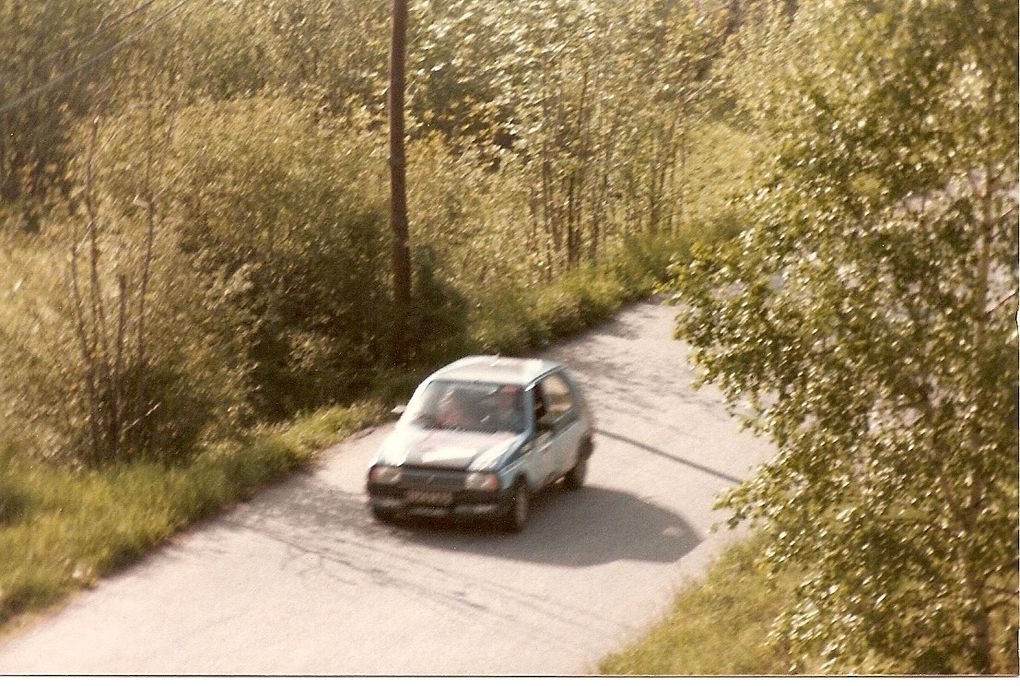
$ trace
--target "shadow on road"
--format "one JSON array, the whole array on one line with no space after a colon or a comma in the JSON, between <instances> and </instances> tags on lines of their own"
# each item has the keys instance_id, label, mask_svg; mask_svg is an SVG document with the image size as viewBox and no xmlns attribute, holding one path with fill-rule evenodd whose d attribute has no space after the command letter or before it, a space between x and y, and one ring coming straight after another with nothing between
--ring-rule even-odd
<instances>
[{"instance_id":1,"label":"shadow on road","mask_svg":"<svg viewBox=\"0 0 1020 686\"><path fill-rule=\"evenodd\" d=\"M577 491L568 491L556 485L537 494L532 503L531 518L524 532L517 534L505 534L491 523L461 523L420 519L407 520L403 525L413 541L434 548L446 548L497 556L534 563L561 566L592 566L623 559L643 560L657 562L674 562L692 550L702 539L678 514L624 492L596 487L587 487Z\"/></svg>"},{"instance_id":2,"label":"shadow on road","mask_svg":"<svg viewBox=\"0 0 1020 686\"><path fill-rule=\"evenodd\" d=\"M641 417L653 423L661 423L665 415L670 417L689 416L695 411L698 416L728 423L730 417L719 391L709 385L697 390L692 386L697 376L684 362L684 346L676 341L676 362L665 365L650 365L648 359L630 345L627 326L614 322L593 331L593 335L575 344L562 346L547 355L567 365L585 388L594 407L597 420L624 416ZM607 343L606 338L620 338L615 344Z\"/></svg>"},{"instance_id":3,"label":"shadow on road","mask_svg":"<svg viewBox=\"0 0 1020 686\"><path fill-rule=\"evenodd\" d=\"M390 526L376 523L369 514L364 496L340 491L309 476L287 489L287 498L268 497L244 513L234 513L226 524L231 528L242 527L268 534L303 551L333 556L334 543L340 548L384 548L393 542L459 551L555 566L591 566L624 559L673 562L692 550L702 539L677 513L624 492L591 486L572 492L555 485L537 494L532 501L531 518L524 532L511 535L486 522L459 522L427 518L408 518Z\"/></svg>"},{"instance_id":4,"label":"shadow on road","mask_svg":"<svg viewBox=\"0 0 1020 686\"><path fill-rule=\"evenodd\" d=\"M285 554L265 562L287 568L299 577L329 578L329 583L364 589L366 582L386 590L405 593L420 603L490 620L502 616L517 623L526 622L537 635L547 631L543 617L576 624L589 632L594 626L615 631L617 627L598 613L564 599L551 598L518 579L511 571L523 569L519 564L485 564L485 560L532 563L570 569L628 559L672 563L701 543L701 537L676 513L621 491L592 487L569 492L556 485L536 495L528 527L519 534L507 534L490 525L415 519L387 526L373 521L363 494L345 491L307 474L301 476L219 521L214 527L247 532L285 545ZM175 551L177 555L205 555L217 550L216 535L202 538L202 545Z\"/></svg>"},{"instance_id":5,"label":"shadow on road","mask_svg":"<svg viewBox=\"0 0 1020 686\"><path fill-rule=\"evenodd\" d=\"M736 485L741 483L741 479L736 477L686 459L677 455L673 454L614 432L596 429L595 434L615 440L621 441L647 452L676 462Z\"/></svg>"}]
</instances>

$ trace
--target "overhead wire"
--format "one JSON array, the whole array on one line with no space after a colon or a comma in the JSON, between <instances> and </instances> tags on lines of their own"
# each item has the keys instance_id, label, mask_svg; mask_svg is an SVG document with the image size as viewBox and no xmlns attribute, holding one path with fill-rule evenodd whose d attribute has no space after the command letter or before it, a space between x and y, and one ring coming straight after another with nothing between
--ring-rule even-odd
<instances>
[{"instance_id":1,"label":"overhead wire","mask_svg":"<svg viewBox=\"0 0 1020 686\"><path fill-rule=\"evenodd\" d=\"M32 89L16 97L12 100L0 106L0 116L13 109L57 86L72 76L113 53L124 45L146 32L158 23L166 19L192 0L179 0L177 3L136 30L105 49L72 68L60 74L46 83Z\"/></svg>"},{"instance_id":2,"label":"overhead wire","mask_svg":"<svg viewBox=\"0 0 1020 686\"><path fill-rule=\"evenodd\" d=\"M54 51L37 62L34 67L38 68L47 64L62 55L68 54L72 50L87 42L91 42L130 18L150 8L157 0L147 0L139 6L108 22L105 16L90 36L80 38Z\"/></svg>"}]
</instances>

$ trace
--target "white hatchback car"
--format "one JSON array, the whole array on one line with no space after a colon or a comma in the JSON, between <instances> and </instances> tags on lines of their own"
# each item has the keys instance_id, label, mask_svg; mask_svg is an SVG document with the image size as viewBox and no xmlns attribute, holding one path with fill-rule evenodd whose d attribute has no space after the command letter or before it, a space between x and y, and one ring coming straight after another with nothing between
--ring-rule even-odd
<instances>
[{"instance_id":1,"label":"white hatchback car","mask_svg":"<svg viewBox=\"0 0 1020 686\"><path fill-rule=\"evenodd\" d=\"M495 356L471 356L450 364L423 380L406 407L395 408L402 416L369 467L367 483L371 512L385 522L400 514L498 519L510 531L521 531L528 517L530 495L561 477L570 489L581 487L593 448L594 419L578 385L563 366L547 360L506 358Z\"/></svg>"}]
</instances>

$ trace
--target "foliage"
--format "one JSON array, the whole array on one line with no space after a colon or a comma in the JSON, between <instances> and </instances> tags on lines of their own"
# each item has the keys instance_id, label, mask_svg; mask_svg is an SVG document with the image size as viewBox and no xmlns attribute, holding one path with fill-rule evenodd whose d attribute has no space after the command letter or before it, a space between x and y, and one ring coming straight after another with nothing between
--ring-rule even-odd
<instances>
[{"instance_id":1,"label":"foliage","mask_svg":"<svg viewBox=\"0 0 1020 686\"><path fill-rule=\"evenodd\" d=\"M620 249L609 262L596 266L585 266L546 284L527 290L512 290L497 282L481 292L476 307L469 315L468 334L473 348L489 353L522 354L529 350L545 346L553 340L574 334L602 319L627 301L650 295L666 276L670 258L676 254L686 254L692 241L686 235L675 238L660 236L636 240Z\"/></svg>"},{"instance_id":2,"label":"foliage","mask_svg":"<svg viewBox=\"0 0 1020 686\"><path fill-rule=\"evenodd\" d=\"M708 64L717 56L728 9L714 4L706 7L654 0L631 3L558 2L543 0L494 5L473 0L446 3L419 2L416 12L428 22L416 30L411 100L419 137L441 133L454 155L468 151L499 171L498 177L527 209L518 219L519 241L548 278L586 262L598 261L603 252L639 232L674 233L683 229L685 209L696 204L684 192L687 148L711 92Z\"/></svg>"},{"instance_id":3,"label":"foliage","mask_svg":"<svg viewBox=\"0 0 1020 686\"><path fill-rule=\"evenodd\" d=\"M167 143L163 148L164 162L154 183L163 189L165 217L175 233L175 249L190 265L187 270L208 299L224 301L221 347L234 346L240 358L233 364L244 371L250 401L257 416L279 418L298 410L338 400L364 385L384 345L386 312L381 203L364 181L363 158L372 151L363 137L347 136L315 118L304 106L285 97L196 103L165 114L158 126ZM145 147L138 138L148 111L130 108L100 131L106 145L96 161L100 182L109 185L113 203L127 210L134 201L134 188L119 182L125 170L143 168Z\"/></svg>"},{"instance_id":4,"label":"foliage","mask_svg":"<svg viewBox=\"0 0 1020 686\"><path fill-rule=\"evenodd\" d=\"M227 302L208 296L190 276L186 260L175 248L170 231L157 234L149 271L150 288L144 299L146 307L143 417L125 415L140 423L119 437L132 443L94 445L93 419L109 399L116 357L113 350L97 350L119 338L131 349L121 358L119 382L138 391L143 372L136 354L138 327L129 339L116 321L137 320L139 299L133 300L130 311L119 308L123 293L118 284L138 288L147 232L138 218L111 211L107 193L98 199L96 269L80 286L93 300L83 313L76 308L71 285L70 255L65 236L78 236L83 216L52 217L33 240L11 238L0 253L0 402L3 434L19 437L28 452L41 458L59 456L68 461L103 461L141 452L168 458L185 453L211 430L218 433L244 416L245 394L242 370L236 363L236 347L224 344L224 322L232 314ZM76 323L82 315L88 323L91 353L84 354ZM86 386L100 378L98 408ZM105 325L96 320L100 307L106 314ZM99 378L89 364L105 368ZM134 390L123 397L135 402Z\"/></svg>"},{"instance_id":5,"label":"foliage","mask_svg":"<svg viewBox=\"0 0 1020 686\"><path fill-rule=\"evenodd\" d=\"M0 437L18 436L17 472L62 470L51 487L81 496L73 483L138 470L158 480L193 469L222 441L240 440L256 426L369 395L392 398L422 371L470 351L522 352L579 331L631 298L650 293L673 253L732 229L741 215L723 201L744 183L741 172L755 136L710 119L721 111L711 72L736 12L734 3L681 1L536 0L495 4L478 0L413 3L410 19L408 182L414 295L406 335L414 345L404 370L387 369L393 318L385 221L384 83L388 20L386 4L332 0L21 2L0 3L0 34L11 49L0 55L0 107L36 92L0 118ZM36 491L11 476L0 518L19 525L37 503ZM723 166L706 159L716 146L735 159ZM244 468L222 478L250 482ZM168 530L157 521L148 542ZM64 546L50 533L38 540ZM189 500L187 488L168 497Z\"/></svg>"},{"instance_id":6,"label":"foliage","mask_svg":"<svg viewBox=\"0 0 1020 686\"><path fill-rule=\"evenodd\" d=\"M27 216L25 228L36 229L39 221L39 210L24 201L24 196L46 197L52 185L59 186L69 156L67 151L68 121L87 113L95 99L93 84L100 77L104 64L69 75L56 89L43 93L20 106L0 114L0 199L9 203L17 203ZM0 104L6 104L52 78L62 75L80 60L84 47L97 40L95 29L103 16L110 12L114 3L106 0L73 0L59 3L35 2L31 0L11 0L0 5L0 42L5 48L0 54ZM107 33L102 40L110 40Z\"/></svg>"},{"instance_id":7,"label":"foliage","mask_svg":"<svg viewBox=\"0 0 1020 686\"><path fill-rule=\"evenodd\" d=\"M379 199L360 179L365 143L315 119L306 108L287 100L236 100L227 105L198 105L178 114L173 123L178 143L172 149L176 179L171 193L171 211L181 224L181 250L193 260L199 276L209 285L222 282L242 284L233 297L241 318L232 334L244 340L244 357L250 365L253 402L259 415L275 418L345 397L363 385L385 347L388 302L385 293L384 211Z\"/></svg>"},{"instance_id":8,"label":"foliage","mask_svg":"<svg viewBox=\"0 0 1020 686\"><path fill-rule=\"evenodd\" d=\"M719 248L699 250L693 264L678 267L679 335L692 342L706 381L718 384L755 429L773 438L778 456L720 502L734 510L733 521L756 520L768 539L766 558L777 571L801 565L807 575L779 631L795 656L822 653L827 671L944 672L1017 671L1017 334L1013 316L1017 310L1017 9L1014 3L972 3L942 0L928 3L817 2L803 5L786 35L768 28L786 24L785 16L758 30L759 63L790 63L782 74L755 69L742 75L742 104L762 127L773 151L761 161L763 180L751 203L754 221L740 237Z\"/></svg>"},{"instance_id":9,"label":"foliage","mask_svg":"<svg viewBox=\"0 0 1020 686\"><path fill-rule=\"evenodd\" d=\"M353 2L346 0L261 0L253 3L236 3L232 9L236 26L254 26L264 62L270 66L269 85L307 103L315 108L342 115L349 107L366 108L380 116L385 107L386 64L389 29L389 3Z\"/></svg>"},{"instance_id":10,"label":"foliage","mask_svg":"<svg viewBox=\"0 0 1020 686\"><path fill-rule=\"evenodd\" d=\"M710 566L704 579L688 583L677 595L670 610L638 640L606 657L600 663L599 674L607 675L788 675L789 656L783 646L771 644L767 639L769 630L793 595L799 576L796 570L788 570L778 577L771 579L759 561L764 545L759 536L730 545ZM810 667L799 673L811 672Z\"/></svg>"}]
</instances>

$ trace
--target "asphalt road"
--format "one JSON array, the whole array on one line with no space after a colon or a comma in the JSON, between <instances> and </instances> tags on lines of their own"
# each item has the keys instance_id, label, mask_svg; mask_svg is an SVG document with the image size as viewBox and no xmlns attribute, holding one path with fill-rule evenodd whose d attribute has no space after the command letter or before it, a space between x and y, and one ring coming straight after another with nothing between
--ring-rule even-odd
<instances>
[{"instance_id":1,"label":"asphalt road","mask_svg":"<svg viewBox=\"0 0 1020 686\"><path fill-rule=\"evenodd\" d=\"M320 465L271 488L225 514L193 528L137 564L74 598L62 611L0 643L0 673L441 675L591 674L603 656L635 638L664 613L685 578L698 575L734 532L708 530L725 515L710 508L717 493L746 476L752 466L772 453L769 444L739 431L738 422L726 414L716 389L692 390L687 347L671 338L673 309L643 302L588 334L542 353L571 367L582 381L596 414L598 433L586 487L573 493L556 486L537 496L527 530L515 536L484 527L419 523L393 527L375 523L366 510L363 481L367 463L390 427L365 432L329 449Z\"/></svg>"}]
</instances>

